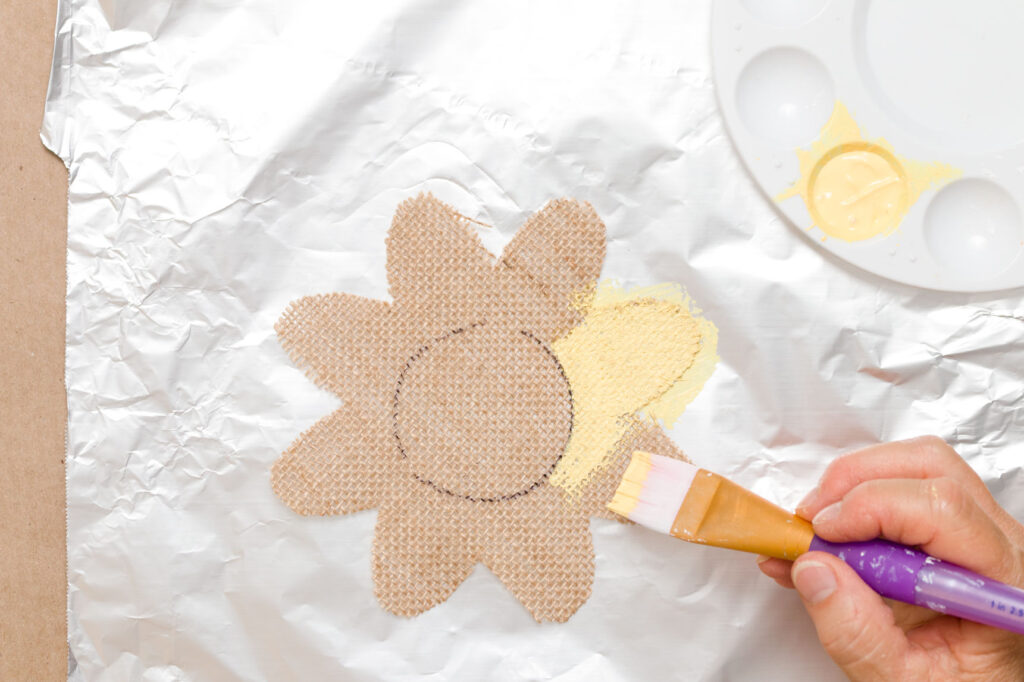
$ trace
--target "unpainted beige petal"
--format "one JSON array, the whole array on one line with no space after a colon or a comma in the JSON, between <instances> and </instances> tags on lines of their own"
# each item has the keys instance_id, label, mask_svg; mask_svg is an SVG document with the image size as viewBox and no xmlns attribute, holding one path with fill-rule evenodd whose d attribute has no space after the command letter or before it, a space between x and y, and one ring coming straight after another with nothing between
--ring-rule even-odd
<instances>
[{"instance_id":1,"label":"unpainted beige petal","mask_svg":"<svg viewBox=\"0 0 1024 682\"><path fill-rule=\"evenodd\" d=\"M605 255L605 226L590 204L571 199L558 199L550 202L528 220L505 249L499 264L508 293L510 313L522 321L522 325L544 340L552 341L579 323L581 316L577 304L580 296L592 288L600 276Z\"/></svg>"},{"instance_id":2,"label":"unpainted beige petal","mask_svg":"<svg viewBox=\"0 0 1024 682\"><path fill-rule=\"evenodd\" d=\"M528 495L488 510L487 517L492 529L480 539L483 543L483 562L538 621L566 622L590 596L594 575L594 550L588 519L565 503L559 490L545 483Z\"/></svg>"},{"instance_id":3,"label":"unpainted beige petal","mask_svg":"<svg viewBox=\"0 0 1024 682\"><path fill-rule=\"evenodd\" d=\"M403 315L416 321L417 327L428 338L475 323L487 321L506 303L495 285L494 259L484 246L466 218L430 194L422 194L399 204L387 238L387 271L390 290L396 309Z\"/></svg>"},{"instance_id":4,"label":"unpainted beige petal","mask_svg":"<svg viewBox=\"0 0 1024 682\"><path fill-rule=\"evenodd\" d=\"M272 467L271 482L275 494L296 513L309 516L346 514L377 507L392 478L398 458L389 415L368 416L355 409L343 407L316 424L297 439Z\"/></svg>"},{"instance_id":5,"label":"unpainted beige petal","mask_svg":"<svg viewBox=\"0 0 1024 682\"><path fill-rule=\"evenodd\" d=\"M415 344L409 331L387 302L340 293L302 297L292 303L278 321L275 327L282 346L296 365L304 370L317 385L336 394L345 401L361 404L365 409L388 410L400 368Z\"/></svg>"},{"instance_id":6,"label":"unpainted beige petal","mask_svg":"<svg viewBox=\"0 0 1024 682\"><path fill-rule=\"evenodd\" d=\"M617 445L615 452L608 465L595 471L580 500L581 511L583 515L625 521L622 517L608 510L607 505L611 500L622 479L633 453L640 450L689 462L690 460L664 432L660 426L647 419L634 418L633 423Z\"/></svg>"},{"instance_id":7,"label":"unpainted beige petal","mask_svg":"<svg viewBox=\"0 0 1024 682\"><path fill-rule=\"evenodd\" d=\"M446 600L472 572L479 549L475 539L473 519L474 503L454 498L408 477L398 481L380 508L373 543L372 570L375 595L383 608L396 615L408 617L417 615Z\"/></svg>"}]
</instances>

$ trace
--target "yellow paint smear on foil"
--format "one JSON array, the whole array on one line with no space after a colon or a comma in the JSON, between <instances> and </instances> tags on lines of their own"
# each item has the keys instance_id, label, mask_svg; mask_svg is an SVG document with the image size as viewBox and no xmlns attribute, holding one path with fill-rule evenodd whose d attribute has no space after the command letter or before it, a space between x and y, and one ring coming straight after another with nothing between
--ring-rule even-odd
<instances>
[{"instance_id":1,"label":"yellow paint smear on foil","mask_svg":"<svg viewBox=\"0 0 1024 682\"><path fill-rule=\"evenodd\" d=\"M818 140L809 148L796 150L800 167L800 178L794 185L776 197L777 202L798 195L802 197L814 223L825 235L852 242L892 233L922 193L934 184L959 176L962 172L946 164L917 162L897 155L891 145L883 137L873 141L865 141L858 126L845 105L837 101L831 117L822 130Z\"/></svg>"},{"instance_id":2,"label":"yellow paint smear on foil","mask_svg":"<svg viewBox=\"0 0 1024 682\"><path fill-rule=\"evenodd\" d=\"M574 498L582 492L593 474L607 464L638 415L671 425L694 399L712 373L717 362L717 328L702 316L678 285L666 284L640 289L627 290L606 281L581 297L578 306L584 314L583 322L551 345L565 372L573 395L574 412L573 431L566 450L548 481Z\"/></svg>"}]
</instances>

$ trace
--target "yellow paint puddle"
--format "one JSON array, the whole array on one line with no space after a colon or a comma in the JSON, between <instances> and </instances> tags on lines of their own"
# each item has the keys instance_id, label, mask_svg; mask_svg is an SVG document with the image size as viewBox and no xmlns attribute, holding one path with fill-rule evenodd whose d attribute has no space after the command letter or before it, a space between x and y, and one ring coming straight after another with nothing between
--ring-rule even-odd
<instances>
[{"instance_id":1,"label":"yellow paint puddle","mask_svg":"<svg viewBox=\"0 0 1024 682\"><path fill-rule=\"evenodd\" d=\"M937 162L925 163L899 156L885 139L865 140L857 124L844 104L837 101L832 115L810 148L796 150L800 168L800 178L794 185L776 197L777 202L796 196L802 197L815 224L825 235L852 242L892 233L924 191L936 184L960 176L962 172L949 165Z\"/></svg>"}]
</instances>

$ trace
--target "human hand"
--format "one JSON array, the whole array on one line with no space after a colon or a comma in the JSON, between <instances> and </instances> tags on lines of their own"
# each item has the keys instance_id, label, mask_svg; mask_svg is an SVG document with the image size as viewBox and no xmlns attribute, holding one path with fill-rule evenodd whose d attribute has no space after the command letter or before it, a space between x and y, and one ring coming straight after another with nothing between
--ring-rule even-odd
<instances>
[{"instance_id":1,"label":"human hand","mask_svg":"<svg viewBox=\"0 0 1024 682\"><path fill-rule=\"evenodd\" d=\"M826 470L817 488L798 505L797 514L813 521L815 533L827 541L840 542L869 540L879 537L910 546L1008 584L1024 588L1024 526L999 507L979 476L945 442L933 436L869 447L836 459ZM759 557L759 569L784 587L796 588L815 626L824 649L854 682L938 680L1024 680L1024 636L880 598L842 560L823 552L810 552L793 562Z\"/></svg>"}]
</instances>

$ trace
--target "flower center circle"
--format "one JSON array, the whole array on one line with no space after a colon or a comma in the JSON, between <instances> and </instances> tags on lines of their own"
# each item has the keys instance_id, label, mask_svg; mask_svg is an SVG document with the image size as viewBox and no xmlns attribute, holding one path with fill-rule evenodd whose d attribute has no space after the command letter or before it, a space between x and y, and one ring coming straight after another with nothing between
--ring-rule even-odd
<instances>
[{"instance_id":1,"label":"flower center circle","mask_svg":"<svg viewBox=\"0 0 1024 682\"><path fill-rule=\"evenodd\" d=\"M394 398L394 434L402 455L407 459L414 478L444 493L481 502L496 502L525 495L545 481L565 450L572 428L572 393L563 369L551 349L528 332L505 329L480 323L451 331L421 347L408 360L398 378Z\"/></svg>"}]
</instances>

